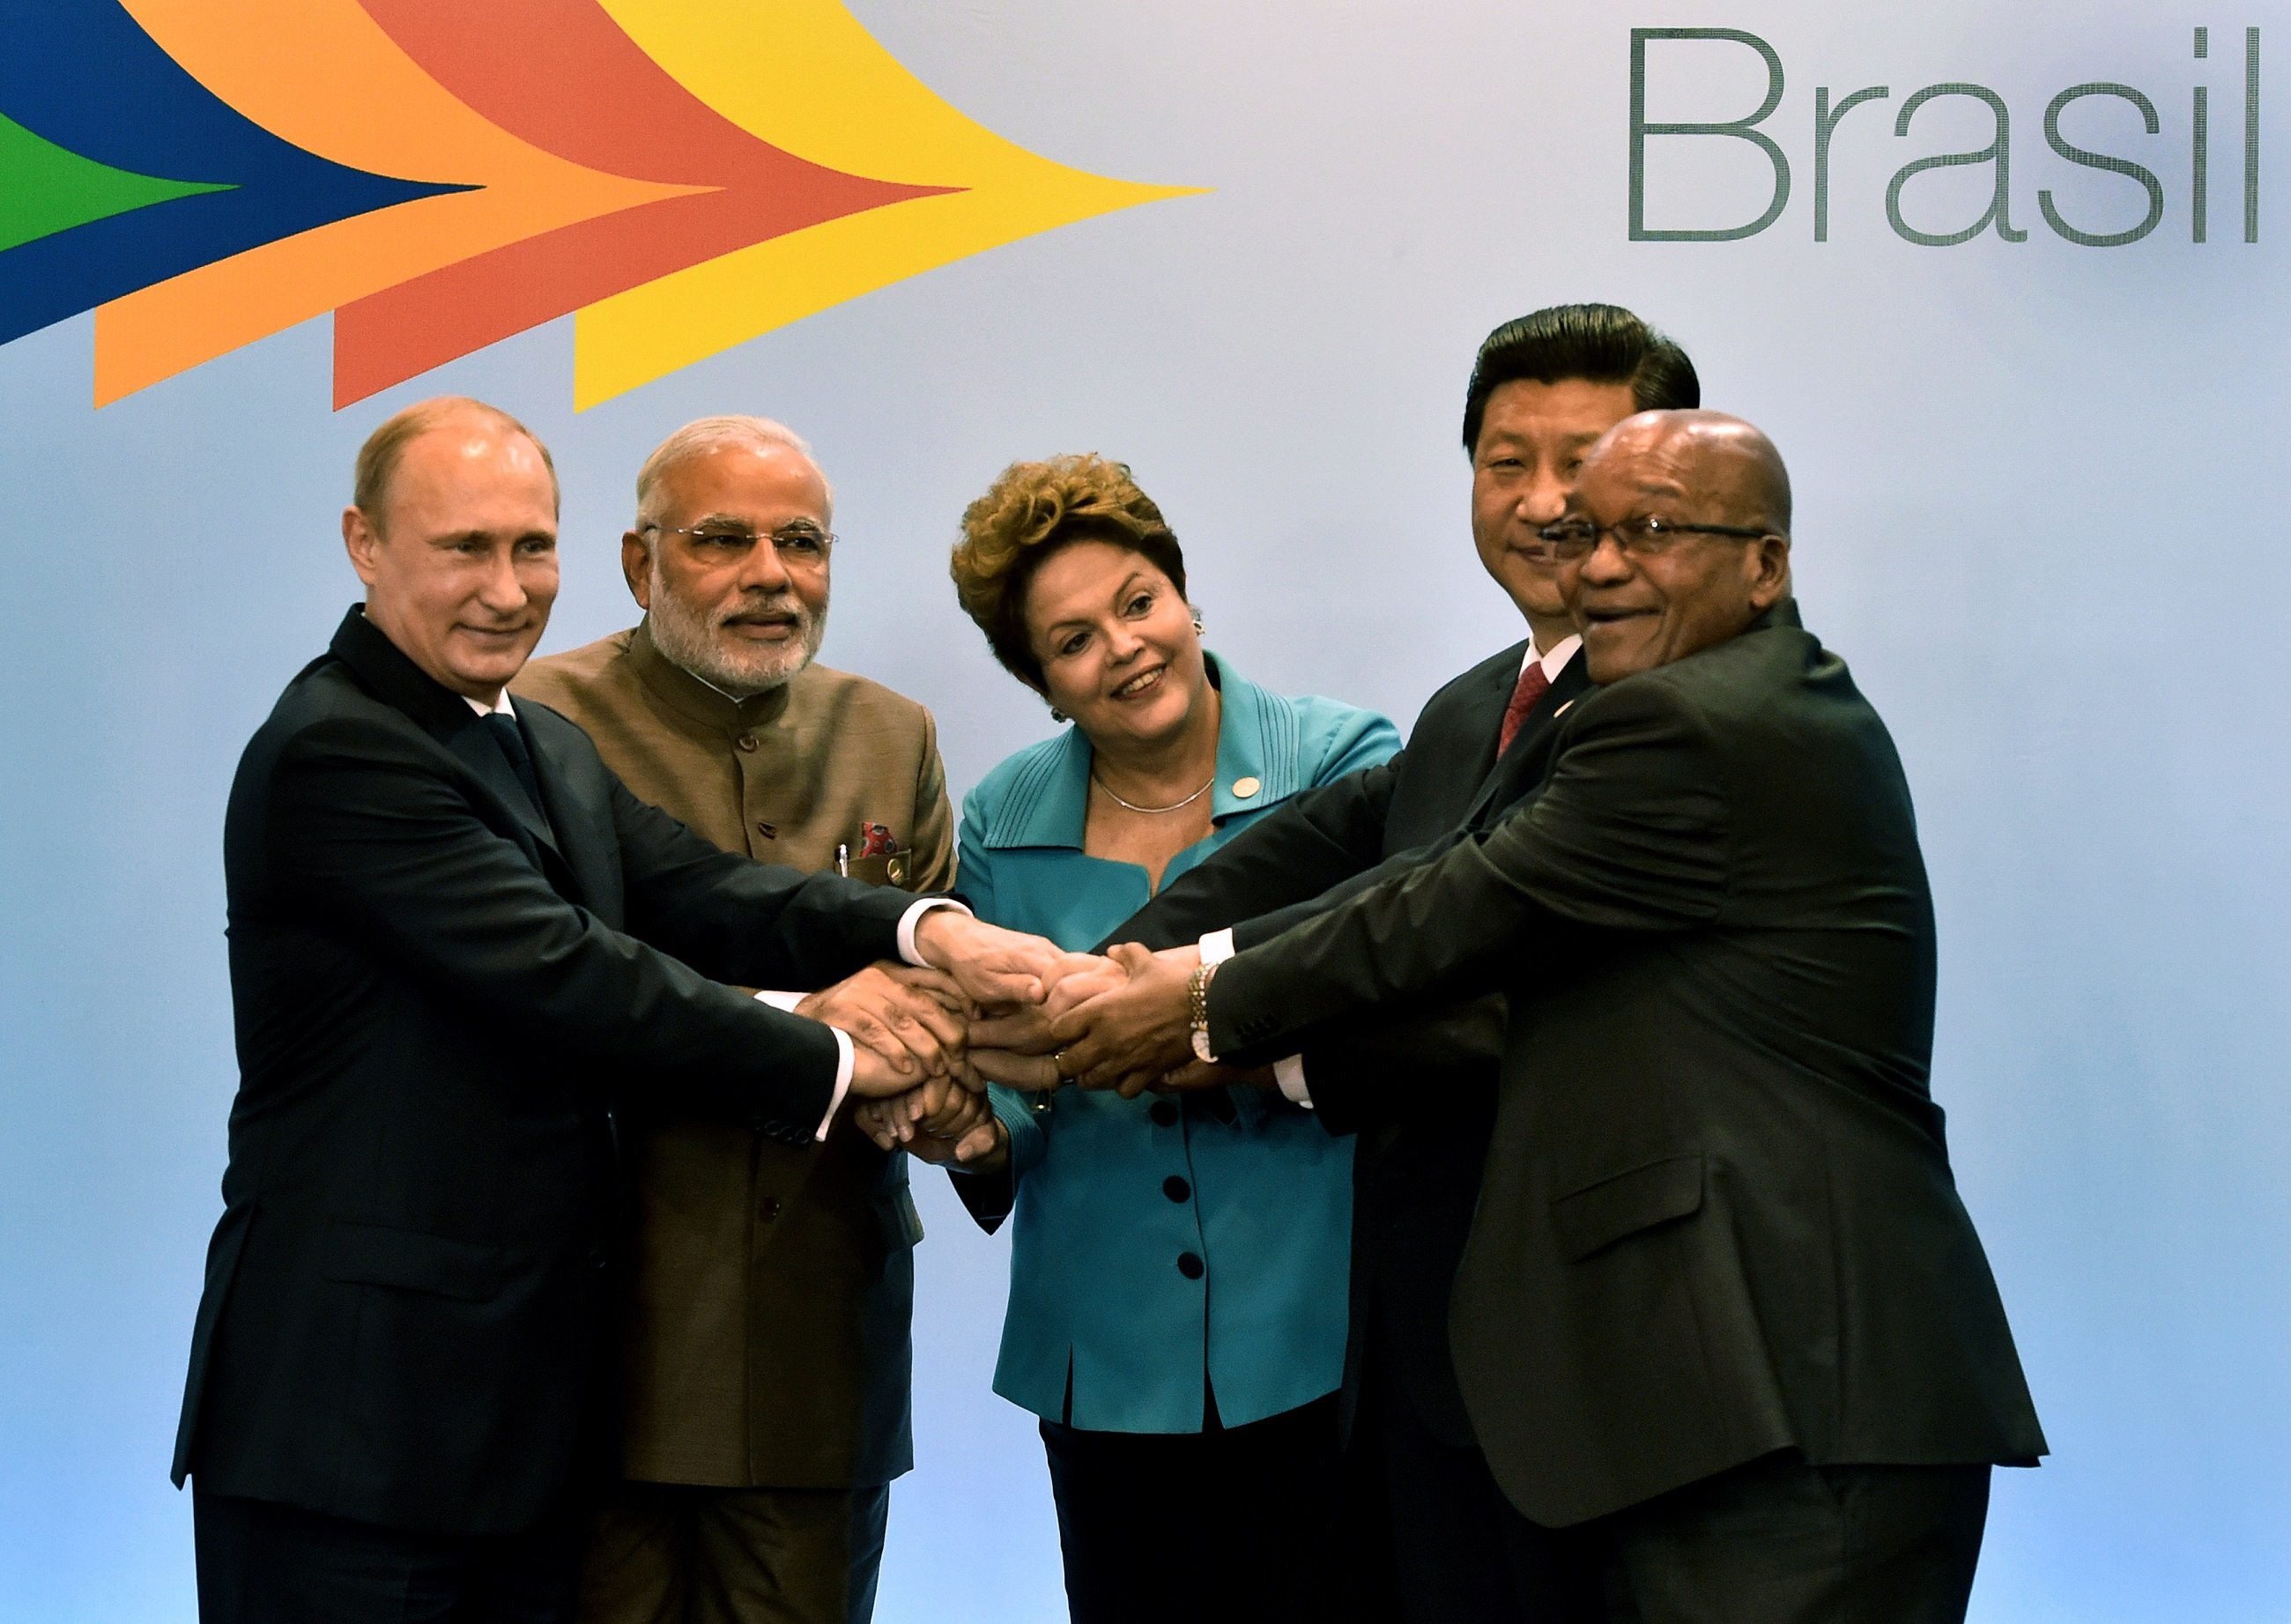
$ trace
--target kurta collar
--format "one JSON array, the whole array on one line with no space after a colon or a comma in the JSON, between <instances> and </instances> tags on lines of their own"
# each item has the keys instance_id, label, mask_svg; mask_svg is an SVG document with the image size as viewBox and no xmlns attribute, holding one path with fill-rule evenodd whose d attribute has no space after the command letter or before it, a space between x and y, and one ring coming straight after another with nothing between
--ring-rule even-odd
<instances>
[{"instance_id":1,"label":"kurta collar","mask_svg":"<svg viewBox=\"0 0 2291 1624\"><path fill-rule=\"evenodd\" d=\"M1298 790L1300 734L1294 706L1242 677L1218 655L1204 654L1222 700L1212 816L1217 821L1277 803ZM1017 776L984 842L992 848L1082 847L1084 839L1093 749L1078 726L1071 726Z\"/></svg>"},{"instance_id":2,"label":"kurta collar","mask_svg":"<svg viewBox=\"0 0 2291 1624\"><path fill-rule=\"evenodd\" d=\"M692 725L703 730L737 736L772 723L784 712L790 695L786 683L744 700L736 700L677 665L660 650L650 634L648 615L631 631L628 656L643 684L667 706Z\"/></svg>"}]
</instances>

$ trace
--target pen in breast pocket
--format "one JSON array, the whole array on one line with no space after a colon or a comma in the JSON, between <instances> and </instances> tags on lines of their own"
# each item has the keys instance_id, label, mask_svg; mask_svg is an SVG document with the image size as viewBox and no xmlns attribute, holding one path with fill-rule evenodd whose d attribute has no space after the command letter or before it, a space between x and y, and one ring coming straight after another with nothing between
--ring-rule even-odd
<instances>
[{"instance_id":1,"label":"pen in breast pocket","mask_svg":"<svg viewBox=\"0 0 2291 1624\"><path fill-rule=\"evenodd\" d=\"M839 843L836 848L835 858L836 873L840 877L848 877L848 846L845 843Z\"/></svg>"}]
</instances>

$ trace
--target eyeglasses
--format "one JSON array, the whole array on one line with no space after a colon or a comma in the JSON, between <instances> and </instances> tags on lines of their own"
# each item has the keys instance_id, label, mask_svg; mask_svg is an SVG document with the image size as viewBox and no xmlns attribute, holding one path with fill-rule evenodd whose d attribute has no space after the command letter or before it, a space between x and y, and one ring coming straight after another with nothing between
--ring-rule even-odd
<instances>
[{"instance_id":1,"label":"eyeglasses","mask_svg":"<svg viewBox=\"0 0 2291 1624\"><path fill-rule=\"evenodd\" d=\"M690 528L650 525L646 529L686 536L696 546L744 551L762 542L768 542L785 564L815 567L826 562L837 536L807 522L798 522L766 535L732 525L706 524Z\"/></svg>"},{"instance_id":2,"label":"eyeglasses","mask_svg":"<svg viewBox=\"0 0 2291 1624\"><path fill-rule=\"evenodd\" d=\"M1758 527L1680 522L1644 515L1601 527L1581 518L1562 519L1536 532L1549 557L1570 561L1586 557L1597 547L1601 535L1612 535L1623 552L1643 558L1661 555L1687 535L1702 535L1756 540L1777 533Z\"/></svg>"}]
</instances>

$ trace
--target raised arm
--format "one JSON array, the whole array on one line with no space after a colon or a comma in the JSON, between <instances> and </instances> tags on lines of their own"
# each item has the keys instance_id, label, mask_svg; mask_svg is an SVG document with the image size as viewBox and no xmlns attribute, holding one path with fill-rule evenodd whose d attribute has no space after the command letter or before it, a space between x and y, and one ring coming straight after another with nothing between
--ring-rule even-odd
<instances>
[{"instance_id":1,"label":"raised arm","mask_svg":"<svg viewBox=\"0 0 2291 1624\"><path fill-rule=\"evenodd\" d=\"M1703 723L1666 681L1643 680L1617 686L1580 707L1550 782L1499 824L1223 964L1209 986L1210 1046L1228 1065L1259 1065L1306 1048L1338 1023L1374 1011L1411 1013L1494 990L1520 950L1565 953L1584 929L1682 930L1713 916L1724 897L1726 806L1723 774ZM1069 1069L1089 1084L1133 1090L1186 1061L1188 1050L1186 1004L1190 948L1132 958L1130 984L1060 1017L1056 1033Z\"/></svg>"},{"instance_id":2,"label":"raised arm","mask_svg":"<svg viewBox=\"0 0 2291 1624\"><path fill-rule=\"evenodd\" d=\"M1156 949L1195 943L1202 934L1319 896L1330 887L1374 866L1379 861L1398 757L1300 792L1261 817L1202 863L1170 882L1155 898L1109 937L1108 942L1137 942Z\"/></svg>"}]
</instances>

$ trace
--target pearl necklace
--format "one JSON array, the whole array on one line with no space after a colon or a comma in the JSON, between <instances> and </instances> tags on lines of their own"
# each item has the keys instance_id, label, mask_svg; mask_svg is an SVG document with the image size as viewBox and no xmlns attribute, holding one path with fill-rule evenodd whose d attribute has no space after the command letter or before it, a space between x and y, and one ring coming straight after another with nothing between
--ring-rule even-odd
<instances>
[{"instance_id":1,"label":"pearl necklace","mask_svg":"<svg viewBox=\"0 0 2291 1624\"><path fill-rule=\"evenodd\" d=\"M1160 807L1143 806L1129 802L1111 789L1093 770L1090 776L1092 783L1122 808L1134 813L1152 815L1164 814L1182 809L1196 801L1212 787L1215 782L1215 775L1194 792L1178 801Z\"/></svg>"}]
</instances>

